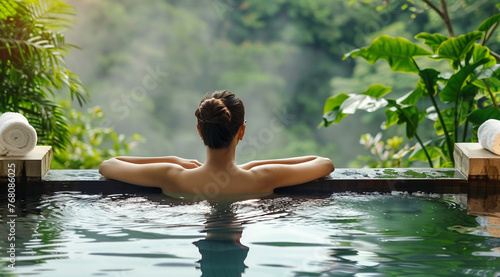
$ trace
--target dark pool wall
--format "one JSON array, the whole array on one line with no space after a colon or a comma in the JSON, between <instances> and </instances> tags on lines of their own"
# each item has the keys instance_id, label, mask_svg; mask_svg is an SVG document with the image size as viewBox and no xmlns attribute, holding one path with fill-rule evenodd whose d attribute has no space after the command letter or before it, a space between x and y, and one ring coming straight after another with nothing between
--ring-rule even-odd
<instances>
[{"instance_id":1,"label":"dark pool wall","mask_svg":"<svg viewBox=\"0 0 500 277\"><path fill-rule=\"evenodd\" d=\"M384 193L393 191L443 193L462 193L467 191L468 183L466 177L456 169L395 168L391 169L341 169L336 170L328 176L300 185L280 188L275 190L276 193L295 194L309 194L341 192L379 192ZM56 191L66 191L71 190L106 193L127 192L158 192L160 189L136 186L117 181L106 179L99 174L97 170L51 170L40 180L28 180L20 178L16 179L18 192L31 193L44 193Z\"/></svg>"}]
</instances>

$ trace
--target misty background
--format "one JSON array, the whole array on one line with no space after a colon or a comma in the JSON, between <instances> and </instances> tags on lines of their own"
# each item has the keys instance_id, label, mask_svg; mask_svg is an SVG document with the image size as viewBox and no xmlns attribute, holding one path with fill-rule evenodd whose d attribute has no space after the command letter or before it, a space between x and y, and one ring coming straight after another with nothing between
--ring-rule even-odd
<instances>
[{"instance_id":1,"label":"misty background","mask_svg":"<svg viewBox=\"0 0 500 277\"><path fill-rule=\"evenodd\" d=\"M77 25L66 33L67 41L79 47L66 56L67 66L78 75L88 89L92 101L82 109L100 106L108 117L104 125L124 134L138 133L146 139L131 150L131 155L144 156L174 155L205 161L205 148L197 133L194 112L205 93L217 90L228 90L235 93L243 100L246 110L247 132L237 151L237 163L255 159L277 158L301 155L319 155L331 158L337 167L346 167L359 155L370 154L359 142L361 134L379 132L385 113L359 113L349 117L340 124L318 129L322 116L324 103L328 97L342 92L351 93L363 91L374 82L393 87L394 98L411 90L416 81L413 76L391 72L384 62L372 66L361 60L342 60L343 55L353 49L367 46L377 35L401 36L410 39L420 31L445 33L443 24L437 16L422 5L409 10L405 1L362 1L320 0L273 1L259 0L154 0L133 1L69 0L77 12ZM449 8L458 34L474 30L482 20L496 12L493 1L449 1ZM383 136L403 135L405 129L394 127Z\"/></svg>"}]
</instances>

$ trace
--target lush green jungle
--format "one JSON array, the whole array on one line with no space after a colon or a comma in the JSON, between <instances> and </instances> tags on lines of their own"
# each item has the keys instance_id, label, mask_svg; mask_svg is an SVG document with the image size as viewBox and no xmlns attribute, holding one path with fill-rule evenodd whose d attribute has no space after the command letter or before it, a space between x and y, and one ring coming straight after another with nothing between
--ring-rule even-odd
<instances>
[{"instance_id":1,"label":"lush green jungle","mask_svg":"<svg viewBox=\"0 0 500 277\"><path fill-rule=\"evenodd\" d=\"M403 96L415 88L418 77L408 73L392 72L388 64L380 61L372 65L362 59L342 58L350 51L367 46L378 36L403 37L424 46L413 37L422 32L450 35L444 20L432 7L445 3L456 36L476 30L483 21L499 12L498 4L490 0L411 1L343 0L130 0L112 1L90 0L67 0L76 13L76 22L64 31L66 42L78 46L65 55L65 63L86 88L89 98L80 105L75 98L70 104L67 94L55 93L57 101L61 101L72 137L70 151L60 154L56 167L96 167L102 159L114 154L125 154L146 156L173 155L204 160L205 150L196 131L194 112L205 92L226 89L236 93L246 104L247 133L239 148L238 163L253 159L276 158L300 155L319 155L331 158L337 167L384 166L429 166L424 162L409 162L405 157L417 143L405 137L405 128L397 125L381 132L381 124L386 118L385 112L358 112L339 123L321 127L325 103L329 97L343 93L362 92L375 83L391 86L394 97ZM500 54L500 31L496 30L486 46ZM433 121L423 119L418 128L423 135L434 132ZM94 130L101 130L97 138Z\"/></svg>"}]
</instances>

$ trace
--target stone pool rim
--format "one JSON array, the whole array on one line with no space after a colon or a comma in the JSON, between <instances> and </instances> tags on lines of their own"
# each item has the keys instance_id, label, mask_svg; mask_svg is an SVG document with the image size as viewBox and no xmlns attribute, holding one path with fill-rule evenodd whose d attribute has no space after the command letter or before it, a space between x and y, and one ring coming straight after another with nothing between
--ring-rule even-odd
<instances>
[{"instance_id":1,"label":"stone pool rim","mask_svg":"<svg viewBox=\"0 0 500 277\"><path fill-rule=\"evenodd\" d=\"M304 184L274 189L275 194L328 194L340 192L347 192L366 193L373 192L386 193L396 191L412 193L416 192L435 193L466 193L478 186L484 186L500 188L500 156L495 155L484 149L477 143L455 143L455 158L456 168L338 168L327 176ZM92 193L122 193L161 192L160 188L144 187L104 178L96 169L81 170L77 169L68 169L50 170L51 146L43 148L44 154L40 156L40 164L27 164L28 160L17 160L19 170L25 175L15 177L17 193L32 194L41 194L62 191L76 191ZM42 177L25 174L28 169L37 169L42 166ZM13 163L12 159L1 160L4 164ZM7 177L2 175L0 181L7 184ZM6 194L7 190L1 190L0 195Z\"/></svg>"},{"instance_id":2,"label":"stone pool rim","mask_svg":"<svg viewBox=\"0 0 500 277\"><path fill-rule=\"evenodd\" d=\"M275 189L275 193L282 194L325 194L339 192L378 192L383 193L395 191L411 192L445 193L466 193L469 183L466 176L457 169L453 168L363 168L359 169L345 168L338 168L328 176L303 184ZM97 169L83 170L65 169L61 170L50 170L40 181L24 180L18 177L18 192L23 191L29 194L40 194L61 191L77 191L93 193L125 193L148 192L161 192L160 188L144 187L104 178Z\"/></svg>"}]
</instances>

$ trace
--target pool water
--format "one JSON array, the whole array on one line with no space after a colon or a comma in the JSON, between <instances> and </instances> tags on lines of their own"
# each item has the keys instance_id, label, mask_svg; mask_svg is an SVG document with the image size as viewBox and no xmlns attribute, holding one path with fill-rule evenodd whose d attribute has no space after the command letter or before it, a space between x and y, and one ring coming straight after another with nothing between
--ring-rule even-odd
<instances>
[{"instance_id":1,"label":"pool water","mask_svg":"<svg viewBox=\"0 0 500 277\"><path fill-rule=\"evenodd\" d=\"M500 238L494 236L500 227L493 225L488 218L468 215L464 206L450 197L397 194L387 195L338 194L316 197L305 197L276 195L265 198L215 204L206 202L188 203L160 194L128 195L91 195L74 192L62 192L18 201L16 232L16 270L9 270L6 250L8 246L6 238L0 241L2 260L1 276L245 276L475 276L500 276ZM1 207L2 225L7 221L6 207ZM7 238L7 233L1 233L2 237Z\"/></svg>"}]
</instances>

